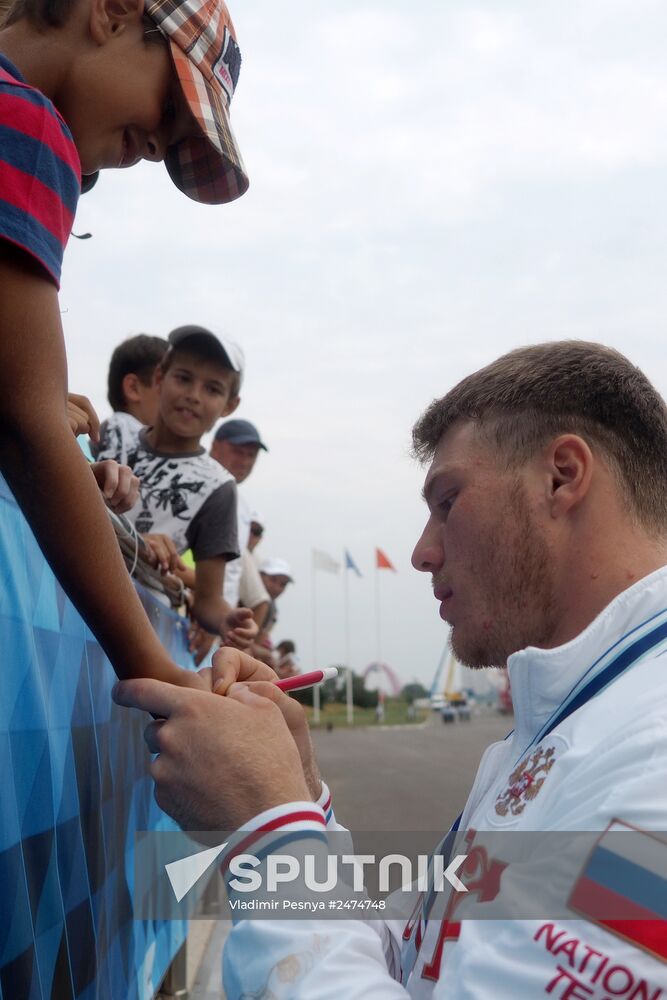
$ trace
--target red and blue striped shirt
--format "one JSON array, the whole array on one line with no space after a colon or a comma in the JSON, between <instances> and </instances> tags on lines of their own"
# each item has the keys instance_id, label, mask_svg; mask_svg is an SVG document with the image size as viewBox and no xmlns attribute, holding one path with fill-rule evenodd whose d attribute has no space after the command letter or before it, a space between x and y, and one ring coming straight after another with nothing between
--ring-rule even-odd
<instances>
[{"instance_id":1,"label":"red and blue striped shirt","mask_svg":"<svg viewBox=\"0 0 667 1000\"><path fill-rule=\"evenodd\" d=\"M63 254L72 226L80 189L81 172L79 158L69 129L51 101L38 90L28 85L11 62L0 54L0 237L21 248L41 264L51 279L59 286Z\"/></svg>"}]
</instances>

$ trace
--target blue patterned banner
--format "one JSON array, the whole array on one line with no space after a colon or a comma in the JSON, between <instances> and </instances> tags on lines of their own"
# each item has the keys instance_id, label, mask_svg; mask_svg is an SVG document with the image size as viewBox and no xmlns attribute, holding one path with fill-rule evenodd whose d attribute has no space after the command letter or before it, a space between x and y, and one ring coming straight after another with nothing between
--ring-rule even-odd
<instances>
[{"instance_id":1,"label":"blue patterned banner","mask_svg":"<svg viewBox=\"0 0 667 1000\"><path fill-rule=\"evenodd\" d=\"M155 805L140 715L113 706L110 693L116 679L109 662L56 581L4 481L0 478L0 763L2 778L0 811L0 997L4 1000L150 1000L186 935L186 922L134 921L131 895L135 832L147 830L170 830L176 827ZM146 591L137 589L158 634L178 664L190 665L185 622Z\"/></svg>"}]
</instances>

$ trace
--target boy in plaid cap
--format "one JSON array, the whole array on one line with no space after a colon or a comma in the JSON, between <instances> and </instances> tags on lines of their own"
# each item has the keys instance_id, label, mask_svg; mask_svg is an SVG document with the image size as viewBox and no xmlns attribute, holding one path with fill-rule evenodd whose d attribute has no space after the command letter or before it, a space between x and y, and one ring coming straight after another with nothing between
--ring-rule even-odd
<instances>
[{"instance_id":1,"label":"boy in plaid cap","mask_svg":"<svg viewBox=\"0 0 667 1000\"><path fill-rule=\"evenodd\" d=\"M242 195L249 184L229 123L229 107L240 70L240 55L232 22L221 0L143 0L15 0L0 32L0 420L0 467L60 581L96 635L119 676L152 676L183 684L203 683L171 661L152 629L128 577L93 477L76 443L67 414L67 368L57 295L64 247L67 242L81 186L89 186L101 168L131 166L141 159L164 160L173 182L193 200L220 204ZM69 523L77 526L75 546L65 529Z\"/></svg>"}]
</instances>

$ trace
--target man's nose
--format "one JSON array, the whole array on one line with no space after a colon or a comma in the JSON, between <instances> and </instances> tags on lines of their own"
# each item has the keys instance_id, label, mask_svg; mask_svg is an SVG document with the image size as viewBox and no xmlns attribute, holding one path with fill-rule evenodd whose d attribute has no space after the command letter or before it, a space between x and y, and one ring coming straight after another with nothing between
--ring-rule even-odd
<instances>
[{"instance_id":1,"label":"man's nose","mask_svg":"<svg viewBox=\"0 0 667 1000\"><path fill-rule=\"evenodd\" d=\"M412 566L418 571L432 573L438 571L444 563L444 549L437 530L429 520L413 551L411 559Z\"/></svg>"}]
</instances>

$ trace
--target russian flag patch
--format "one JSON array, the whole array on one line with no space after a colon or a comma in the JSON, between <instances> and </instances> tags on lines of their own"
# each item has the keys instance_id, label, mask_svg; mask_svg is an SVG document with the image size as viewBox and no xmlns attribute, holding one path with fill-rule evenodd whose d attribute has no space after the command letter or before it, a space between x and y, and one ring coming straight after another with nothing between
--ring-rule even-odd
<instances>
[{"instance_id":1,"label":"russian flag patch","mask_svg":"<svg viewBox=\"0 0 667 1000\"><path fill-rule=\"evenodd\" d=\"M667 963L667 840L614 819L599 838L574 886L567 905L574 911Z\"/></svg>"}]
</instances>

